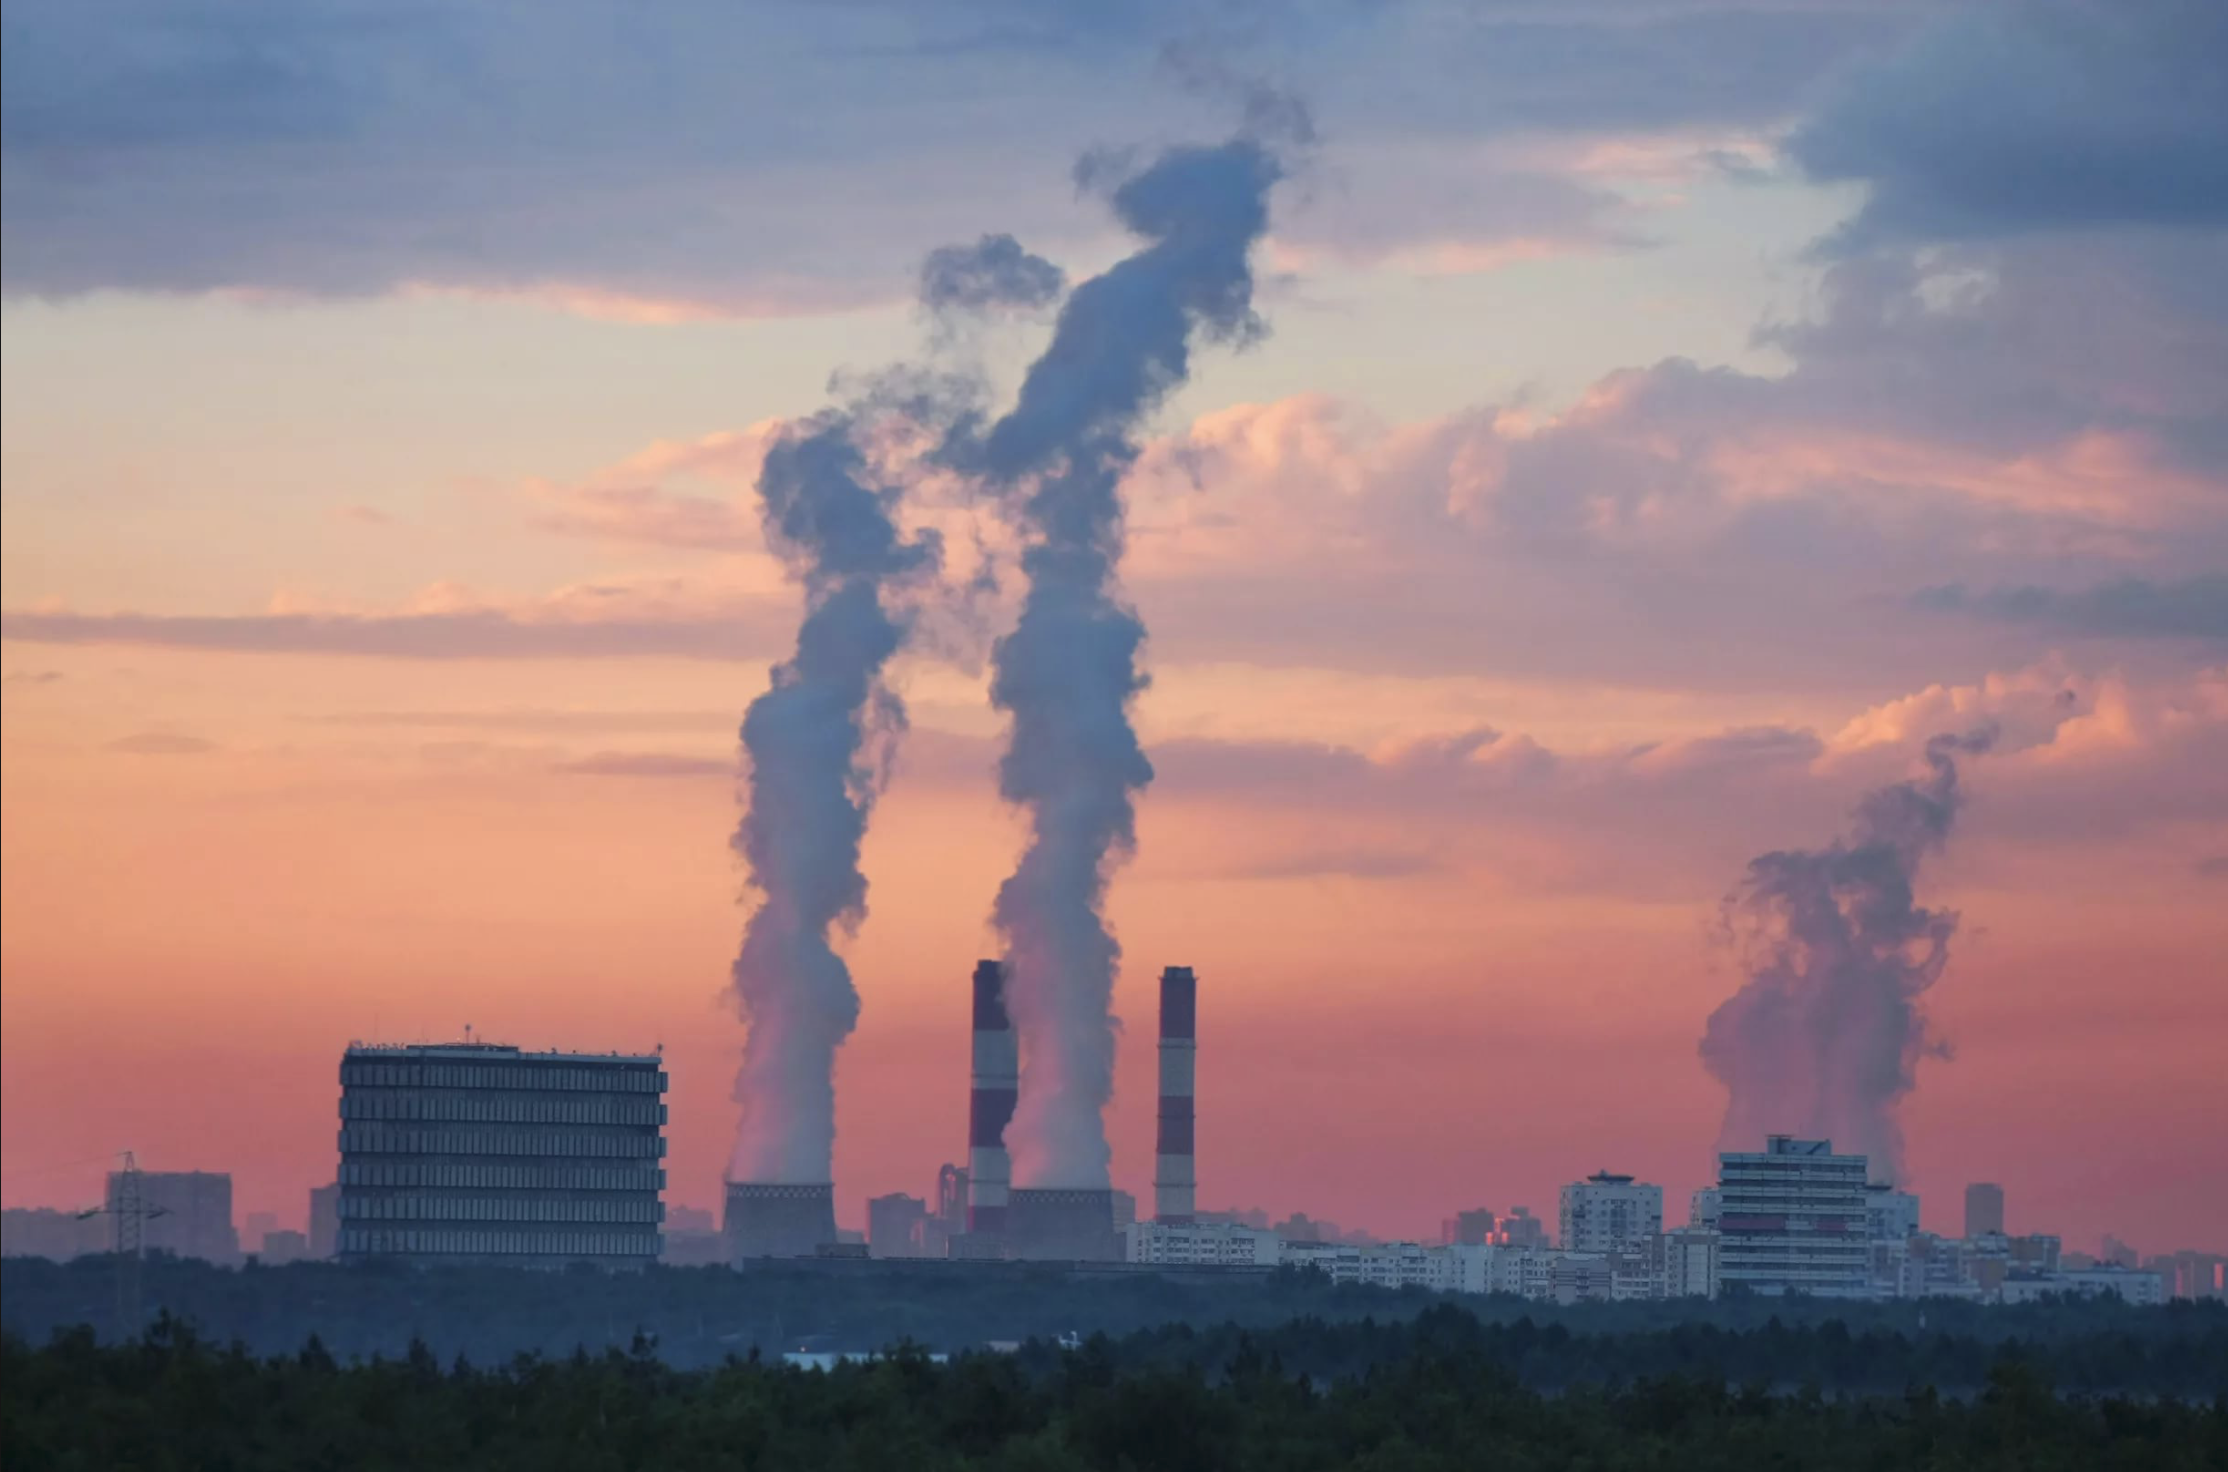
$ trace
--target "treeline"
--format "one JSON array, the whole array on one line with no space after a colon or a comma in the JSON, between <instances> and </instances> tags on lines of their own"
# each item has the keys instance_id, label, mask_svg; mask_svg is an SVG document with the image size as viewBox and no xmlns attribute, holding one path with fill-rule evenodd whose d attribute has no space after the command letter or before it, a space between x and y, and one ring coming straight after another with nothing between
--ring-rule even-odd
<instances>
[{"instance_id":1,"label":"treeline","mask_svg":"<svg viewBox=\"0 0 2228 1472\"><path fill-rule=\"evenodd\" d=\"M1228 1362L1201 1366L1196 1336L1170 1363L1170 1336L1092 1340L1079 1351L967 1355L942 1365L916 1350L818 1373L750 1359L692 1372L667 1367L647 1339L597 1356L522 1357L496 1369L440 1361L421 1343L401 1357L343 1366L318 1342L282 1358L211 1346L167 1318L142 1342L110 1347L81 1329L33 1349L12 1333L0 1340L0 1457L13 1472L53 1469L608 1469L871 1469L1150 1472L1419 1472L1484 1466L1514 1472L1639 1469L1914 1469L1918 1472L2213 1471L2228 1463L2228 1395L2208 1402L2060 1395L2033 1360L2009 1347L1997 1353L1980 1394L1963 1401L1920 1388L1886 1396L1828 1397L1812 1387L1785 1394L1676 1373L1549 1394L1520 1383L1473 1316L1442 1307L1394 1333L1365 1373L1322 1382L1290 1361L1322 1326L1234 1338Z\"/></svg>"},{"instance_id":2,"label":"treeline","mask_svg":"<svg viewBox=\"0 0 2228 1472\"><path fill-rule=\"evenodd\" d=\"M1054 1265L858 1263L731 1272L723 1268L653 1268L641 1273L551 1272L480 1266L418 1270L395 1264L306 1263L238 1269L151 1255L140 1274L144 1315L167 1311L221 1344L237 1340L259 1355L292 1354L314 1333L340 1359L401 1356L415 1339L441 1359L503 1364L520 1351L555 1356L627 1346L639 1330L655 1339L662 1361L679 1368L717 1365L729 1356L812 1347L862 1351L908 1340L942 1353L1065 1334L1147 1335L1169 1365L1214 1363L1229 1356L1231 1334L1302 1321L1329 1327L1370 1319L1366 1328L1291 1352L1321 1375L1347 1372L1394 1351L1391 1330L1438 1304L1458 1305L1471 1323L1511 1326L1492 1353L1541 1387L1714 1366L1729 1380L1891 1389L1914 1377L1959 1392L1982 1384L1995 1346L2010 1339L2049 1357L2048 1372L2065 1387L2156 1394L2192 1394L2170 1367L2218 1359L2228 1308L2217 1303L2138 1308L2112 1300L1993 1307L1953 1302L1866 1304L1759 1298L1567 1306L1332 1285L1320 1274L1290 1270L1264 1276L1077 1272ZM64 1263L0 1258L0 1323L34 1344L79 1323L110 1337L118 1330L116 1261L98 1256ZM1817 1336L1774 1340L1814 1326Z\"/></svg>"}]
</instances>

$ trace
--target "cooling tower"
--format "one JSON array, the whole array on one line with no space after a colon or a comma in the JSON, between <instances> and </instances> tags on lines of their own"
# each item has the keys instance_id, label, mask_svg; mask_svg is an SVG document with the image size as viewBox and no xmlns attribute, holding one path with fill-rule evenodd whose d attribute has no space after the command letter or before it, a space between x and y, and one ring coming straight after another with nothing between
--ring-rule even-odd
<instances>
[{"instance_id":1,"label":"cooling tower","mask_svg":"<svg viewBox=\"0 0 2228 1472\"><path fill-rule=\"evenodd\" d=\"M1119 1261L1123 1255L1121 1240L1114 1227L1112 1193L1110 1189L1038 1188L1011 1190L1004 1235L1010 1255L1026 1260L1076 1262Z\"/></svg>"},{"instance_id":2,"label":"cooling tower","mask_svg":"<svg viewBox=\"0 0 2228 1472\"><path fill-rule=\"evenodd\" d=\"M1159 1058L1160 1071L1155 1181L1155 1218L1161 1222L1190 1223L1195 1218L1194 1113L1197 981L1190 967L1168 967L1161 975Z\"/></svg>"},{"instance_id":3,"label":"cooling tower","mask_svg":"<svg viewBox=\"0 0 2228 1472\"><path fill-rule=\"evenodd\" d=\"M823 1245L837 1242L832 1184L728 1183L726 1196L724 1229L729 1265L741 1269L752 1259L813 1257Z\"/></svg>"},{"instance_id":4,"label":"cooling tower","mask_svg":"<svg viewBox=\"0 0 2228 1472\"><path fill-rule=\"evenodd\" d=\"M1003 992L1004 970L999 961L980 960L973 974L972 1070L969 1118L968 1232L995 1238L1006 1229L1012 1164L1003 1137L1017 1105L1018 1053L1016 1036L1006 1009Z\"/></svg>"}]
</instances>

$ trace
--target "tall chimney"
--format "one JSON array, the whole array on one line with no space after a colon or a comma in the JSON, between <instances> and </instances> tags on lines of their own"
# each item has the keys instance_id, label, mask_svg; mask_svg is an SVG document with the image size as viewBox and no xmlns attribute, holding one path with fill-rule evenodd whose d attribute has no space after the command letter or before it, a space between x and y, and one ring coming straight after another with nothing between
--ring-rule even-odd
<instances>
[{"instance_id":1,"label":"tall chimney","mask_svg":"<svg viewBox=\"0 0 2228 1472\"><path fill-rule=\"evenodd\" d=\"M1012 1165L1003 1137L1015 1110L1018 1084L1018 1046L1003 996L1004 971L1000 961L979 961L973 976L972 1090L970 1102L967 1230L971 1233L1002 1234L1006 1224Z\"/></svg>"},{"instance_id":2,"label":"tall chimney","mask_svg":"<svg viewBox=\"0 0 2228 1472\"><path fill-rule=\"evenodd\" d=\"M1168 967L1161 975L1159 1058L1159 1094L1155 1186L1155 1216L1160 1222L1189 1223L1195 1218L1194 1116L1197 980L1190 967Z\"/></svg>"}]
</instances>

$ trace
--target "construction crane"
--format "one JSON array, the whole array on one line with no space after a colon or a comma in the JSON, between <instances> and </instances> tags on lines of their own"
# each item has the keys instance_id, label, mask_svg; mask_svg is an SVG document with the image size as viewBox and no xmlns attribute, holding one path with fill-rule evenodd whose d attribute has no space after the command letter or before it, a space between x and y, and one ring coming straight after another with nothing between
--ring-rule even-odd
<instances>
[{"instance_id":1,"label":"construction crane","mask_svg":"<svg viewBox=\"0 0 2228 1472\"><path fill-rule=\"evenodd\" d=\"M77 1213L79 1221L106 1214L113 1218L113 1251L116 1276L116 1340L120 1343L139 1333L145 1324L141 1296L141 1274L144 1249L144 1223L169 1213L167 1207L144 1200L140 1170L132 1151L119 1152L123 1165L114 1175L106 1204Z\"/></svg>"}]
</instances>

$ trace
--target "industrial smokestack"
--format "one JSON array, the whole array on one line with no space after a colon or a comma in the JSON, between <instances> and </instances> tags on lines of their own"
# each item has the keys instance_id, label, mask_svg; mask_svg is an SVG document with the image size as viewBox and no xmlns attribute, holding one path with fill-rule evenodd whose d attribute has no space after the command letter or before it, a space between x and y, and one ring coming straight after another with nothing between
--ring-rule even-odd
<instances>
[{"instance_id":1,"label":"industrial smokestack","mask_svg":"<svg viewBox=\"0 0 2228 1472\"><path fill-rule=\"evenodd\" d=\"M1991 726L1964 736L1938 735L1926 744L1927 777L1877 789L1859 802L1850 835L1818 850L1771 852L1753 859L1725 911L1749 979L1710 1018L1699 1052L1730 1093L1719 1146L1750 1151L1774 1133L1825 1139L1870 1159L1873 1179L1895 1182L1903 1177L1903 1133L1896 1114L1901 1098L1914 1087L1918 1058L1941 1049L1920 1006L1921 996L1942 974L1959 916L1917 906L1913 887L1921 859L1946 841L1962 803L1955 756L1988 751L1997 734Z\"/></svg>"},{"instance_id":2,"label":"industrial smokestack","mask_svg":"<svg viewBox=\"0 0 2228 1472\"><path fill-rule=\"evenodd\" d=\"M1015 406L977 442L953 444L952 459L998 488L1020 524L1027 588L1016 625L994 648L993 703L1013 719L999 790L1029 818L1029 845L995 900L994 921L1008 943L1006 1000L1022 1037L1025 1078L1012 1140L1020 1179L1033 1188L1107 1191L1111 1179L1104 1111L1111 1097L1116 1026L1110 1007L1119 948L1102 915L1110 870L1135 847L1134 797L1154 776L1131 723L1129 706L1146 681L1137 664L1145 629L1118 589L1116 571L1124 540L1121 481L1138 454L1142 418L1188 377L1192 338L1243 342L1258 334L1248 252L1267 227L1267 195L1281 169L1261 144L1241 138L1216 147L1175 148L1110 191L1116 215L1147 244L1068 296L1046 351L1028 370ZM1078 177L1099 184L1109 168L1089 161Z\"/></svg>"},{"instance_id":3,"label":"industrial smokestack","mask_svg":"<svg viewBox=\"0 0 2228 1472\"><path fill-rule=\"evenodd\" d=\"M982 960L975 969L972 986L972 1071L969 1118L969 1154L967 1228L969 1232L996 1236L1006 1229L1011 1169L1004 1136L1016 1106L1018 1079L1017 1040L1005 1006L1003 966L996 960Z\"/></svg>"},{"instance_id":4,"label":"industrial smokestack","mask_svg":"<svg viewBox=\"0 0 2228 1472\"><path fill-rule=\"evenodd\" d=\"M1168 967L1160 976L1159 1093L1155 1183L1155 1216L1160 1222L1189 1223L1194 1221L1196 1184L1194 1157L1197 980L1189 967Z\"/></svg>"}]
</instances>

